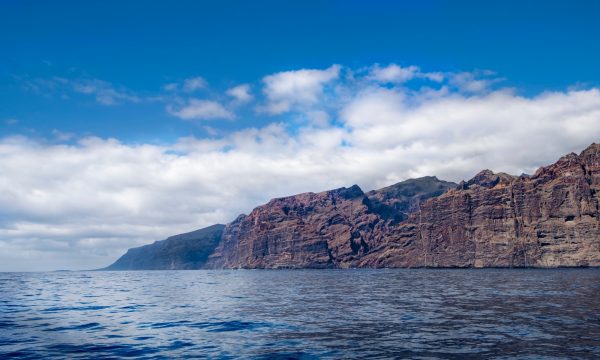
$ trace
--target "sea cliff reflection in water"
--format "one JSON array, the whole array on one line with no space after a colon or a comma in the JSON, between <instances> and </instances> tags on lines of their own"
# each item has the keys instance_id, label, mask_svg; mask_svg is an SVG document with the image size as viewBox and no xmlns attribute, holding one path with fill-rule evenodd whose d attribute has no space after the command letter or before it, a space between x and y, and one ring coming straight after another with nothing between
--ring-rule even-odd
<instances>
[{"instance_id":1,"label":"sea cliff reflection in water","mask_svg":"<svg viewBox=\"0 0 600 360\"><path fill-rule=\"evenodd\" d=\"M425 270L344 270L92 272L56 273L0 273L0 358L79 358L128 357L151 358L193 357L226 358L448 358L600 358L600 269L527 270Z\"/></svg>"}]
</instances>

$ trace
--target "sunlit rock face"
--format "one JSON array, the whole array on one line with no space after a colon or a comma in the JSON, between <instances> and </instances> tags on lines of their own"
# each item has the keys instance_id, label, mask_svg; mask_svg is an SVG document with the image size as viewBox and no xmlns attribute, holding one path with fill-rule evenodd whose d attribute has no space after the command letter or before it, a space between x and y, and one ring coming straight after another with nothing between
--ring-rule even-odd
<instances>
[{"instance_id":1,"label":"sunlit rock face","mask_svg":"<svg viewBox=\"0 0 600 360\"><path fill-rule=\"evenodd\" d=\"M318 193L308 193L273 200L266 204L255 209L248 215L243 215L227 226L221 243L209 260L207 266L213 268L339 268L356 267L361 259L386 238L391 225L408 217L408 214L417 210L421 201L439 195L457 184L441 181L434 177L427 177L406 181L366 194L357 186Z\"/></svg>"},{"instance_id":2,"label":"sunlit rock face","mask_svg":"<svg viewBox=\"0 0 600 360\"><path fill-rule=\"evenodd\" d=\"M209 261L208 266L213 267L238 268L323 268L346 267L366 254L373 245L374 235L380 227L381 218L370 211L368 199L360 188L356 185L349 188L344 188L318 193L308 193L272 200L267 204L256 208L247 216L243 215L227 226L221 243Z\"/></svg>"},{"instance_id":3,"label":"sunlit rock face","mask_svg":"<svg viewBox=\"0 0 600 360\"><path fill-rule=\"evenodd\" d=\"M504 174L495 174L488 170L482 171L469 181L461 183L458 187L421 204L419 211L412 213L409 218L396 226L390 227L383 242L360 261L359 266L378 267L527 267L600 266L600 209L599 204L600 182L600 145L594 143L579 155L572 153L561 158L554 164L541 168L533 175L516 177Z\"/></svg>"}]
</instances>

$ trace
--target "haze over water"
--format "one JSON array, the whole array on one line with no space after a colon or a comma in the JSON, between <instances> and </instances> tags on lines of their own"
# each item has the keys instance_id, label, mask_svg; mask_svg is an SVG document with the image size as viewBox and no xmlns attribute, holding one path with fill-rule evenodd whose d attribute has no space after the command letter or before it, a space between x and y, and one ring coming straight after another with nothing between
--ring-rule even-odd
<instances>
[{"instance_id":1,"label":"haze over water","mask_svg":"<svg viewBox=\"0 0 600 360\"><path fill-rule=\"evenodd\" d=\"M239 271L200 271L0 273L0 357L43 358L137 357L142 358L200 357L221 358L384 358L395 357L436 359L481 358L571 358L592 359L600 356L600 269L518 270L364 270Z\"/></svg>"}]
</instances>

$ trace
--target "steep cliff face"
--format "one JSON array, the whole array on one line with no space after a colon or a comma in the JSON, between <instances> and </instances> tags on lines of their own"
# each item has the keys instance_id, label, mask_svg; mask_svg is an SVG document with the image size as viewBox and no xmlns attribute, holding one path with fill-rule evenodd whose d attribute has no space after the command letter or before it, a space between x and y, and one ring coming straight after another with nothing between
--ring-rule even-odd
<instances>
[{"instance_id":1,"label":"steep cliff face","mask_svg":"<svg viewBox=\"0 0 600 360\"><path fill-rule=\"evenodd\" d=\"M367 253L372 245L370 235L380 220L378 216L369 211L368 199L357 185L347 188L343 188L320 193L307 193L289 197L275 199L264 205L254 209L249 215L242 215L226 227L221 243L209 260L206 267L213 268L319 268L345 267Z\"/></svg>"},{"instance_id":2,"label":"steep cliff face","mask_svg":"<svg viewBox=\"0 0 600 360\"><path fill-rule=\"evenodd\" d=\"M386 233L388 224L407 217L410 212L418 208L422 200L438 195L457 184L440 181L433 176L402 182L383 189L366 194L357 186L318 193L308 193L273 200L266 204L255 209L248 215L243 215L227 226L221 243L209 260L206 267L213 268L343 268L356 266L359 260L374 247L378 246Z\"/></svg>"},{"instance_id":3,"label":"steep cliff face","mask_svg":"<svg viewBox=\"0 0 600 360\"><path fill-rule=\"evenodd\" d=\"M553 165L541 168L532 176L515 177L504 174L494 174L490 171L483 171L467 182L463 182L455 189L422 203L419 210L402 223L389 227L384 240L359 262L359 266L374 267L515 267L600 266L600 211L599 203L600 181L600 145L594 144L578 155L573 153L563 157Z\"/></svg>"},{"instance_id":4,"label":"steep cliff face","mask_svg":"<svg viewBox=\"0 0 600 360\"><path fill-rule=\"evenodd\" d=\"M161 241L157 241L152 244L130 249L120 258L115 263L102 270L162 270L185 269L197 269L203 267L208 257L214 250L221 238L221 235L225 226L218 224L206 228L183 234L173 236Z\"/></svg>"}]
</instances>

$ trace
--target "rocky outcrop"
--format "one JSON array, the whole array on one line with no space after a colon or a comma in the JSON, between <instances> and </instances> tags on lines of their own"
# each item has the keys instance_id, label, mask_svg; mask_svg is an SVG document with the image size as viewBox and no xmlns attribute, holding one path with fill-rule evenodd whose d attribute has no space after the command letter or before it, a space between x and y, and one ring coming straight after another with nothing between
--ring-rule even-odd
<instances>
[{"instance_id":1,"label":"rocky outcrop","mask_svg":"<svg viewBox=\"0 0 600 360\"><path fill-rule=\"evenodd\" d=\"M383 242L360 261L358 266L373 267L527 267L600 266L600 208L599 204L600 182L600 145L594 144L578 155L573 153L563 157L555 164L541 168L533 175L516 177L504 174L495 174L488 170L482 171L469 181L461 183L457 188L421 204L419 211L412 213L408 219L398 225L390 227Z\"/></svg>"},{"instance_id":2,"label":"rocky outcrop","mask_svg":"<svg viewBox=\"0 0 600 360\"><path fill-rule=\"evenodd\" d=\"M108 269L241 268L337 268L360 267L521 267L600 266L600 145L594 143L579 155L573 153L563 157L553 165L541 168L533 175L516 176L484 170L468 181L455 184L428 177L409 180L365 194L357 185L319 193L308 193L272 200L225 226L218 226L208 232L184 234L185 240L177 241L172 238L144 247L132 249Z\"/></svg>"},{"instance_id":3,"label":"rocky outcrop","mask_svg":"<svg viewBox=\"0 0 600 360\"><path fill-rule=\"evenodd\" d=\"M225 225L216 224L199 230L191 232L173 236L161 241L157 241L152 244L130 249L120 258L115 263L101 270L163 270L186 269L198 269L203 267L208 257L214 250L219 243Z\"/></svg>"}]
</instances>

